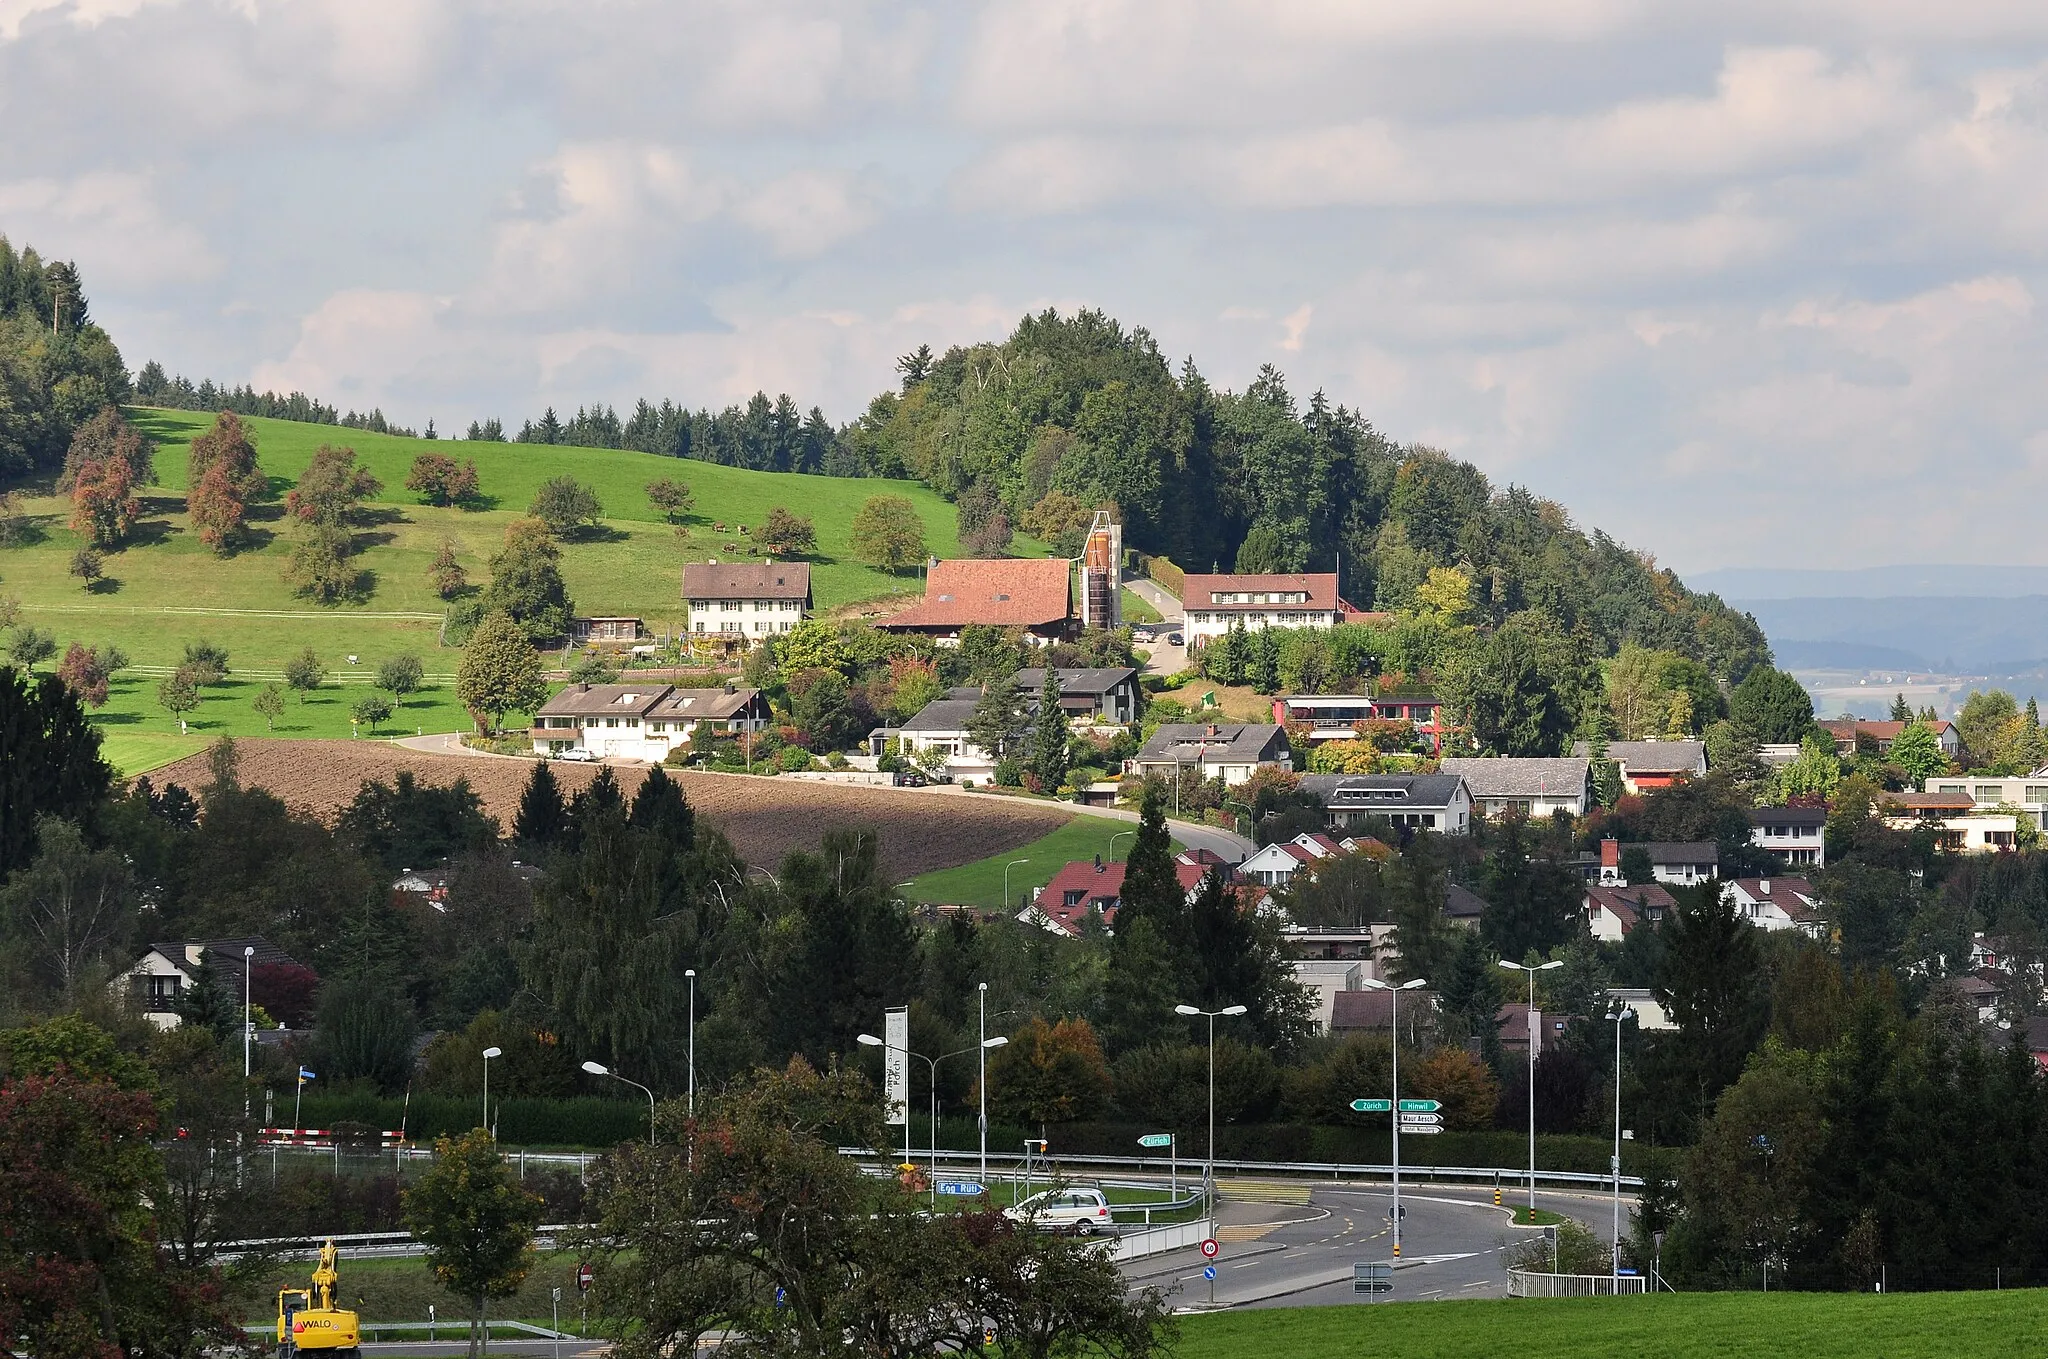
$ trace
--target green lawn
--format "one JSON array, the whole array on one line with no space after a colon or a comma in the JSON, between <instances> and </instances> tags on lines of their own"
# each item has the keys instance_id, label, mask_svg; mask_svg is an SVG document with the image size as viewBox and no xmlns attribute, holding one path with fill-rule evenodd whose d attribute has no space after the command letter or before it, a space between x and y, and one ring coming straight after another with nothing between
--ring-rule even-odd
<instances>
[{"instance_id":1,"label":"green lawn","mask_svg":"<svg viewBox=\"0 0 2048 1359\"><path fill-rule=\"evenodd\" d=\"M412 1257L354 1260L344 1258L338 1264L340 1304L359 1313L363 1322L427 1321L427 1305L435 1305L440 1320L460 1322L466 1315L465 1304L437 1284L423 1259ZM489 1314L495 1320L527 1320L545 1325L550 1317L550 1288L562 1287L564 1331L575 1331L575 1275L578 1259L569 1252L542 1253L516 1296L491 1303ZM241 1287L237 1294L242 1316L252 1321L275 1314L275 1296L280 1287L305 1287L313 1264L310 1260L285 1260ZM426 1340L425 1331L394 1338ZM441 1339L461 1339L444 1333Z\"/></svg>"},{"instance_id":2,"label":"green lawn","mask_svg":"<svg viewBox=\"0 0 2048 1359\"><path fill-rule=\"evenodd\" d=\"M1127 857L1134 839L1135 824L1105 817L1079 814L1059 829L1015 851L954 868L929 873L913 880L904 890L906 898L922 902L969 905L991 909L1003 906L1005 866L1021 859L1028 860L1009 871L1009 894L1019 910L1033 888L1043 886L1067 862L1100 856L1106 861ZM1111 838L1115 837L1115 855L1111 855Z\"/></svg>"},{"instance_id":3,"label":"green lawn","mask_svg":"<svg viewBox=\"0 0 2048 1359\"><path fill-rule=\"evenodd\" d=\"M1148 624L1160 622L1162 617L1157 610L1128 588L1122 588L1121 593L1121 611L1124 622L1128 624Z\"/></svg>"},{"instance_id":4,"label":"green lawn","mask_svg":"<svg viewBox=\"0 0 2048 1359\"><path fill-rule=\"evenodd\" d=\"M1661 1294L1650 1298L1421 1302L1244 1311L1184 1318L1176 1359L1352 1359L1359 1355L1394 1355L1404 1359L1494 1359L1522 1355L1554 1359L1724 1359L1777 1356L1805 1359L1901 1359L1966 1355L1974 1359L2034 1359L2043 1352L2042 1332L2048 1329L2048 1291L2014 1290L2002 1292L1898 1294ZM1396 1274L1397 1291L1423 1285L1407 1282L1420 1274L1403 1271Z\"/></svg>"},{"instance_id":5,"label":"green lawn","mask_svg":"<svg viewBox=\"0 0 2048 1359\"><path fill-rule=\"evenodd\" d=\"M414 697L386 733L457 730L467 722L451 694L459 653L438 643L443 603L427 582L428 565L444 541L452 542L473 584L482 584L506 524L523 512L541 481L566 473L594 487L607 512L601 535L564 545L563 572L579 613L642 616L656 632L681 627L680 574L684 561L746 556L738 524L756 526L778 504L814 519L820 541L813 563L814 596L821 609L917 588L913 577L892 577L850 560L850 524L862 501L875 494L901 494L917 506L934 553L959 552L953 507L927 488L908 483L756 472L626 451L406 439L318 425L250 418L261 464L281 496L323 442L350 445L386 487L358 541L374 587L362 603L325 607L297 598L282 578L293 541L276 502L253 510L254 543L229 559L216 559L193 535L182 500L187 445L212 419L192 412L141 410L130 415L158 445L156 481L134 540L104 558L105 582L89 593L67 570L81 539L67 528L68 504L46 493L27 500L40 539L0 553L0 595L19 598L26 622L54 633L60 649L72 642L118 645L134 663L96 719L107 734L109 757L128 774L188 753L216 735L263 736L267 730L248 701L291 655L311 646L341 687L302 709L295 702L275 731L278 736L348 736L347 709L383 659L403 653L421 657L433 689ZM208 693L186 737L155 702L156 681L182 660L184 645L204 638L228 650L231 683ZM422 506L403 487L413 456L427 449L476 460L489 508L469 511ZM645 483L664 476L686 482L697 498L681 540L645 498Z\"/></svg>"}]
</instances>

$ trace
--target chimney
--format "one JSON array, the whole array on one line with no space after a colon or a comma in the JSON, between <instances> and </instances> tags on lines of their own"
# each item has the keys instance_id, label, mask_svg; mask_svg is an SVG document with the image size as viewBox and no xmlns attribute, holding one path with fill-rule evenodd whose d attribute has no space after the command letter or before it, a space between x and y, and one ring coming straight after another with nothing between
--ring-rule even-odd
<instances>
[{"instance_id":1,"label":"chimney","mask_svg":"<svg viewBox=\"0 0 2048 1359\"><path fill-rule=\"evenodd\" d=\"M731 695L736 693L736 685L731 679L727 679L724 683L723 687L726 694Z\"/></svg>"},{"instance_id":2,"label":"chimney","mask_svg":"<svg viewBox=\"0 0 2048 1359\"><path fill-rule=\"evenodd\" d=\"M1098 852L1094 857L1093 863L1095 871L1099 873L1103 871L1103 864L1101 856Z\"/></svg>"},{"instance_id":3,"label":"chimney","mask_svg":"<svg viewBox=\"0 0 2048 1359\"><path fill-rule=\"evenodd\" d=\"M1207 736L1213 738L1219 736L1219 727L1214 723L1207 725L1206 732Z\"/></svg>"},{"instance_id":4,"label":"chimney","mask_svg":"<svg viewBox=\"0 0 2048 1359\"><path fill-rule=\"evenodd\" d=\"M1759 887L1760 895L1768 898L1771 894L1771 880L1767 878L1759 879Z\"/></svg>"},{"instance_id":5,"label":"chimney","mask_svg":"<svg viewBox=\"0 0 2048 1359\"><path fill-rule=\"evenodd\" d=\"M590 686L586 680L585 682L579 682L578 688L580 692L588 693Z\"/></svg>"},{"instance_id":6,"label":"chimney","mask_svg":"<svg viewBox=\"0 0 2048 1359\"><path fill-rule=\"evenodd\" d=\"M1620 861L1620 854L1618 840L1610 837L1602 840L1600 846L1601 859L1600 863L1603 868L1618 868Z\"/></svg>"}]
</instances>

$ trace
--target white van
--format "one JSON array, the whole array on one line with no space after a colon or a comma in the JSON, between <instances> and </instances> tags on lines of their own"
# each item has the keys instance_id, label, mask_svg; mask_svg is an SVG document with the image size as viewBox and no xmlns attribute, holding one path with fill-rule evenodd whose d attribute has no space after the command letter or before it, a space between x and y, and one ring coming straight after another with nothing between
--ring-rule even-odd
<instances>
[{"instance_id":1,"label":"white van","mask_svg":"<svg viewBox=\"0 0 2048 1359\"><path fill-rule=\"evenodd\" d=\"M1100 1189L1068 1187L1041 1192L1004 1211L1004 1215L1013 1221L1048 1230L1061 1231L1085 1236L1098 1232L1113 1232L1109 1206L1105 1196Z\"/></svg>"}]
</instances>

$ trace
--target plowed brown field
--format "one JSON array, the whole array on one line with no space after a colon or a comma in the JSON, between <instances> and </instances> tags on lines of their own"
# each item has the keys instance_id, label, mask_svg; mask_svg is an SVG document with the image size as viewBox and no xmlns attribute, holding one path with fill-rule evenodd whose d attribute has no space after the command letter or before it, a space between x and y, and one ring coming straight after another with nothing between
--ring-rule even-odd
<instances>
[{"instance_id":1,"label":"plowed brown field","mask_svg":"<svg viewBox=\"0 0 2048 1359\"><path fill-rule=\"evenodd\" d=\"M789 780L671 771L700 815L725 833L748 862L771 868L791 849L815 849L829 830L851 827L878 829L884 863L892 882L975 861L1022 846L1050 833L1073 815L1057 807L967 793L838 786ZM389 782L403 769L422 781L444 786L464 777L479 795L488 813L509 828L533 763L522 759L434 754L378 743L344 741L249 740L238 743L241 782L270 790L294 808L331 822L367 779ZM207 757L202 753L149 772L155 787L179 783L195 791L208 780ZM557 762L553 770L567 797L596 778L596 766ZM643 767L617 767L613 771L629 797L646 775Z\"/></svg>"}]
</instances>

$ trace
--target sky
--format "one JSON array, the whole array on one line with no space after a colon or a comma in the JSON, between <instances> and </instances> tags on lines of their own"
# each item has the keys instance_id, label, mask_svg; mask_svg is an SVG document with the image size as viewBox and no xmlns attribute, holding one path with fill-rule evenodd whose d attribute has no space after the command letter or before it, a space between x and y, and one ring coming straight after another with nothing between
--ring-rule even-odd
<instances>
[{"instance_id":1,"label":"sky","mask_svg":"<svg viewBox=\"0 0 2048 1359\"><path fill-rule=\"evenodd\" d=\"M2039 511L2048 483L2048 3L2019 0L961 0L936 4L785 0L0 0L0 234L80 264L94 311L132 364L287 390L441 429L645 396L719 407L764 388L852 420L910 350L1001 338L1029 310L1098 306L1236 390L1270 362L1302 396L1319 387L1396 439L1448 449L1680 569L2048 562Z\"/></svg>"}]
</instances>

